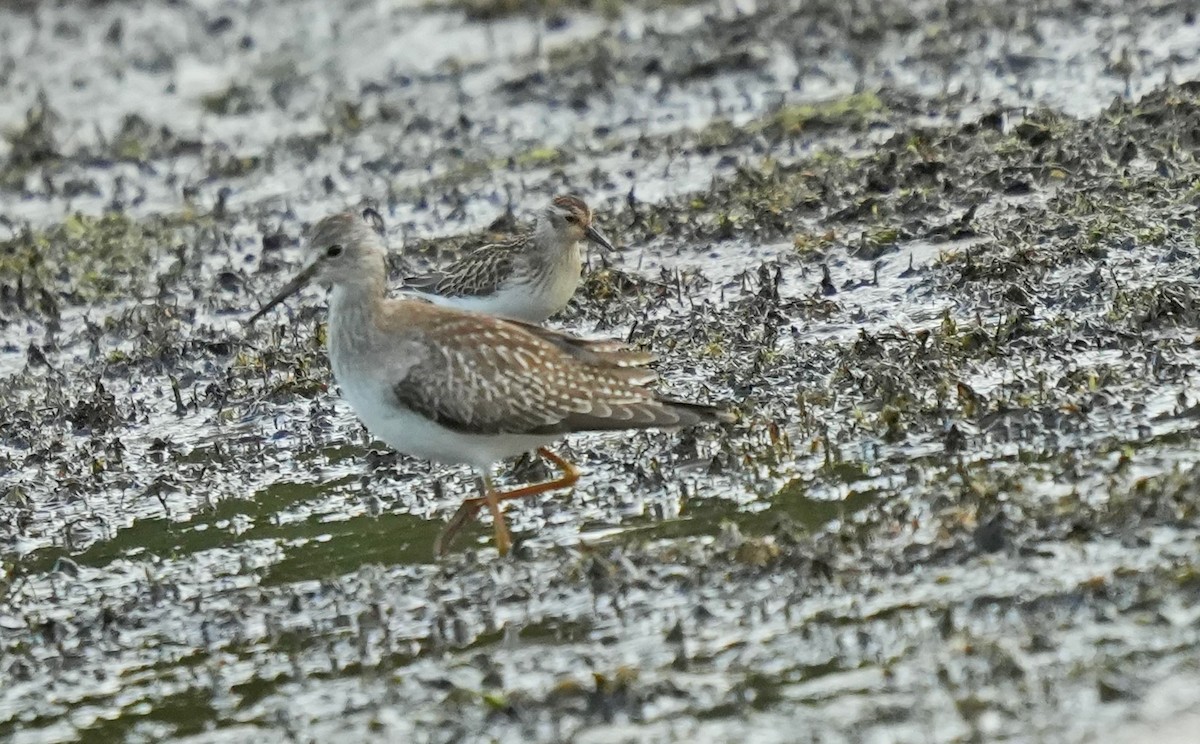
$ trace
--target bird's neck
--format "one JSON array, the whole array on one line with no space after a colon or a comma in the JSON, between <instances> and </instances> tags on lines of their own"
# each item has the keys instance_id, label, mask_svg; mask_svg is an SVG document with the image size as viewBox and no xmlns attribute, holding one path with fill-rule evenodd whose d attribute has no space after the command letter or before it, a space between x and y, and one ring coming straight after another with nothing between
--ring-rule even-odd
<instances>
[{"instance_id":1,"label":"bird's neck","mask_svg":"<svg viewBox=\"0 0 1200 744\"><path fill-rule=\"evenodd\" d=\"M537 252L541 262L549 264L579 264L580 258L579 241L570 241L551 226L549 218L542 218L536 224L532 238L537 248Z\"/></svg>"},{"instance_id":2,"label":"bird's neck","mask_svg":"<svg viewBox=\"0 0 1200 744\"><path fill-rule=\"evenodd\" d=\"M385 287L382 278L350 285L337 284L331 289L329 301L330 325L336 327L346 327L364 330L374 326L373 317L380 311L385 295Z\"/></svg>"},{"instance_id":3,"label":"bird's neck","mask_svg":"<svg viewBox=\"0 0 1200 744\"><path fill-rule=\"evenodd\" d=\"M384 293L382 281L363 285L335 285L330 292L327 344L331 365L336 379L343 388L361 377L365 370L375 367L374 356L379 350L379 317L383 309Z\"/></svg>"}]
</instances>

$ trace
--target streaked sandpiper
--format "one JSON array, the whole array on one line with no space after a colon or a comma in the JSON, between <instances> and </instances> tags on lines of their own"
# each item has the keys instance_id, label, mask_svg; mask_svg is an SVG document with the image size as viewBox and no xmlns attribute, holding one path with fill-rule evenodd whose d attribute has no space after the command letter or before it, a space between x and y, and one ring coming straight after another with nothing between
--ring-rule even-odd
<instances>
[{"instance_id":1,"label":"streaked sandpiper","mask_svg":"<svg viewBox=\"0 0 1200 744\"><path fill-rule=\"evenodd\" d=\"M579 197L566 195L556 197L539 213L534 229L505 242L486 245L472 251L445 269L405 279L405 289L436 304L533 323L540 323L565 308L579 284L582 266L581 243L586 240L612 251L612 245L593 223L591 210Z\"/></svg>"}]
</instances>

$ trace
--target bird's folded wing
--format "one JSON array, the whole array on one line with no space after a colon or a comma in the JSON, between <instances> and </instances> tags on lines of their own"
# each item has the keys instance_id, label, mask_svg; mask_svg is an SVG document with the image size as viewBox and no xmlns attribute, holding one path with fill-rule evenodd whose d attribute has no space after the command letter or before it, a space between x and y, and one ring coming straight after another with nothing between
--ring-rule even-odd
<instances>
[{"instance_id":1,"label":"bird's folded wing","mask_svg":"<svg viewBox=\"0 0 1200 744\"><path fill-rule=\"evenodd\" d=\"M534 324L511 320L507 321L557 347L561 351L572 356L581 362L627 368L642 367L654 361L656 357L650 352L634 348L623 342L611 339L585 339ZM645 369L641 371L640 384L647 384L655 380L657 376L653 370Z\"/></svg>"},{"instance_id":2,"label":"bird's folded wing","mask_svg":"<svg viewBox=\"0 0 1200 744\"><path fill-rule=\"evenodd\" d=\"M684 413L642 386L648 371L605 361L605 354L618 354L615 345L603 352L589 350L587 341L573 347L569 336L535 333L521 325L469 313L425 313L424 353L392 387L398 403L447 428L466 433L487 434L559 434L574 431L674 426L694 422Z\"/></svg>"},{"instance_id":3,"label":"bird's folded wing","mask_svg":"<svg viewBox=\"0 0 1200 744\"><path fill-rule=\"evenodd\" d=\"M423 275L410 277L405 280L405 287L446 297L472 297L487 294L493 291L503 278L512 272L516 254L522 240L515 240L508 243L487 245L473 251L444 269Z\"/></svg>"}]
</instances>

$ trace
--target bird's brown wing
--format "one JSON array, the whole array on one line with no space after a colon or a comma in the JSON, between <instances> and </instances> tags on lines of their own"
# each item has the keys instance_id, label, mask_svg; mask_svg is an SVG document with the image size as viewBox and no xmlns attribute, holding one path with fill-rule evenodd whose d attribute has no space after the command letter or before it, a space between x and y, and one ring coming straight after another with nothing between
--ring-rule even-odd
<instances>
[{"instance_id":1,"label":"bird's brown wing","mask_svg":"<svg viewBox=\"0 0 1200 744\"><path fill-rule=\"evenodd\" d=\"M587 341L573 348L567 337L546 337L504 320L415 303L405 303L404 323L421 331L418 335L425 347L421 357L393 387L397 402L443 426L463 433L552 435L577 431L685 426L718 417L715 409L661 399L642 385L647 370L606 362L602 353L587 351Z\"/></svg>"},{"instance_id":2,"label":"bird's brown wing","mask_svg":"<svg viewBox=\"0 0 1200 744\"><path fill-rule=\"evenodd\" d=\"M445 297L472 297L488 294L494 291L504 278L512 273L516 260L528 238L524 235L507 242L487 245L474 250L442 270L405 279L405 287Z\"/></svg>"},{"instance_id":3,"label":"bird's brown wing","mask_svg":"<svg viewBox=\"0 0 1200 744\"><path fill-rule=\"evenodd\" d=\"M509 324L515 325L549 343L583 363L624 368L642 367L654 361L655 357L652 353L632 347L625 343L611 339L585 339L534 324L508 319ZM642 369L637 384L647 384L654 381L657 377L656 373L649 369Z\"/></svg>"}]
</instances>

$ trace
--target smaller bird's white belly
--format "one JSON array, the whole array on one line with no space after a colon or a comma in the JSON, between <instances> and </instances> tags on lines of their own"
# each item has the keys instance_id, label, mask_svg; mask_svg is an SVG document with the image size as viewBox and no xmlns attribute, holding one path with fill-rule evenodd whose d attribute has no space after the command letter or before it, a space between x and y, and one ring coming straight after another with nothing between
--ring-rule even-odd
<instances>
[{"instance_id":1,"label":"smaller bird's white belly","mask_svg":"<svg viewBox=\"0 0 1200 744\"><path fill-rule=\"evenodd\" d=\"M512 319L529 323L540 323L564 308L574 292L576 282L548 285L506 285L494 294L482 296L464 296L450 297L421 293L414 293L437 305Z\"/></svg>"},{"instance_id":2,"label":"smaller bird's white belly","mask_svg":"<svg viewBox=\"0 0 1200 744\"><path fill-rule=\"evenodd\" d=\"M414 412L393 405L386 391L352 375L341 375L338 380L344 398L351 406L372 435L400 452L416 457L446 464L468 464L484 472L496 462L531 451L554 440L554 436L521 435L517 434L484 435L463 433L442 426Z\"/></svg>"}]
</instances>

